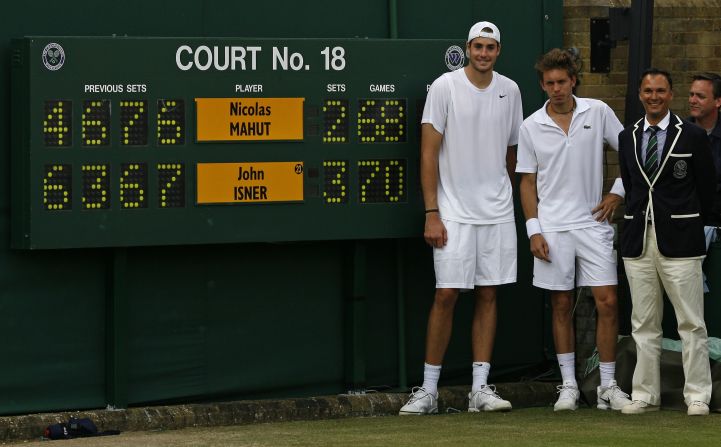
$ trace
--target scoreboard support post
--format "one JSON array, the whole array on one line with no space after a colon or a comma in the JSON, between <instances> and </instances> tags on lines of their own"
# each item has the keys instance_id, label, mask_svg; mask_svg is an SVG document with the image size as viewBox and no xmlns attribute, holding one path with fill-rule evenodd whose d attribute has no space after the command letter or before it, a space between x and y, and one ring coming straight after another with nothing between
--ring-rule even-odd
<instances>
[{"instance_id":1,"label":"scoreboard support post","mask_svg":"<svg viewBox=\"0 0 721 447\"><path fill-rule=\"evenodd\" d=\"M105 364L106 372L106 399L109 406L116 409L123 409L128 407L128 342L129 338L128 329L129 313L127 308L129 300L127 296L127 249L122 247L112 249L111 254L112 258L111 267L108 273L110 286L108 290L106 305L106 360Z\"/></svg>"},{"instance_id":2,"label":"scoreboard support post","mask_svg":"<svg viewBox=\"0 0 721 447\"><path fill-rule=\"evenodd\" d=\"M350 266L350 292L347 297L344 322L347 324L345 340L345 365L346 387L351 391L363 390L366 385L366 366L365 361L366 341L365 336L368 318L366 302L367 258L367 249L365 241L353 241L352 250L349 254Z\"/></svg>"},{"instance_id":3,"label":"scoreboard support post","mask_svg":"<svg viewBox=\"0 0 721 447\"><path fill-rule=\"evenodd\" d=\"M405 281L406 267L404 261L404 242L401 238L395 241L396 271L396 284L397 288L396 292L397 314L397 330L398 374L398 388L405 391L408 387L406 364L407 364L406 355L406 299L406 290Z\"/></svg>"}]
</instances>

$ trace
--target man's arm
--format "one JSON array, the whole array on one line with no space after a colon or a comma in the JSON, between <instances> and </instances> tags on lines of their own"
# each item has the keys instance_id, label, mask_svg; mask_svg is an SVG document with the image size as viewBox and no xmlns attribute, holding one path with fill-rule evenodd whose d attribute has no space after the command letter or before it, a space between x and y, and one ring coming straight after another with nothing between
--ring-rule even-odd
<instances>
[{"instance_id":1,"label":"man's arm","mask_svg":"<svg viewBox=\"0 0 721 447\"><path fill-rule=\"evenodd\" d=\"M635 148L631 147L623 147L623 131L619 136L619 166L621 175L622 183L623 188L624 186L625 196L623 197L628 197L631 192L631 175L628 167L626 163L626 151L630 150L635 151Z\"/></svg>"},{"instance_id":2,"label":"man's arm","mask_svg":"<svg viewBox=\"0 0 721 447\"><path fill-rule=\"evenodd\" d=\"M425 210L438 210L437 191L439 176L439 154L443 135L436 130L431 123L422 123L421 146L421 183L425 207ZM447 242L447 234L446 229L441 220L439 212L426 212L425 219L424 237L427 243L433 247L440 248L444 246Z\"/></svg>"},{"instance_id":3,"label":"man's arm","mask_svg":"<svg viewBox=\"0 0 721 447\"><path fill-rule=\"evenodd\" d=\"M594 214L597 221L601 222L607 220L611 222L613 218L615 210L624 200L624 196L620 194L620 192L624 192L621 178L616 178L612 190L602 198L601 202L596 207L592 209L592 213ZM619 193L613 192L619 187L620 187Z\"/></svg>"},{"instance_id":4,"label":"man's arm","mask_svg":"<svg viewBox=\"0 0 721 447\"><path fill-rule=\"evenodd\" d=\"M701 213L704 223L709 219L713 209L714 197L716 189L716 174L709 140L705 135L701 135L693 144L695 152L693 158L697 192L701 208Z\"/></svg>"},{"instance_id":5,"label":"man's arm","mask_svg":"<svg viewBox=\"0 0 721 447\"><path fill-rule=\"evenodd\" d=\"M623 202L625 195L624 184L619 176L615 181L609 193L603 197L601 201L592 211L597 221L601 222L607 220L611 222L616 208ZM605 117L604 122L604 141L615 151L619 151L619 135L623 130L623 126L613 111L608 105L604 104Z\"/></svg>"},{"instance_id":6,"label":"man's arm","mask_svg":"<svg viewBox=\"0 0 721 447\"><path fill-rule=\"evenodd\" d=\"M515 192L516 189L516 179L515 174L517 159L517 145L507 146L506 161L506 166L508 174L512 187Z\"/></svg>"},{"instance_id":7,"label":"man's arm","mask_svg":"<svg viewBox=\"0 0 721 447\"><path fill-rule=\"evenodd\" d=\"M520 184L520 192L522 207L526 220L533 219L537 219L538 211L538 202L536 180L536 173L522 173ZM549 248L547 243L541 232L529 235L531 251L534 257L544 261L551 262L549 255Z\"/></svg>"}]
</instances>

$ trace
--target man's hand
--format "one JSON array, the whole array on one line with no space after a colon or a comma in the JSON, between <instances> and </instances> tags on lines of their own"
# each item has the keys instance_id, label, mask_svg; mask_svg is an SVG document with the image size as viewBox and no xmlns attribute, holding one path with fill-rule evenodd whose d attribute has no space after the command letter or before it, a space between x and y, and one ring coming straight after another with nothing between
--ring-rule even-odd
<instances>
[{"instance_id":1,"label":"man's hand","mask_svg":"<svg viewBox=\"0 0 721 447\"><path fill-rule=\"evenodd\" d=\"M434 212L426 214L424 233L424 238L429 245L435 248L441 248L445 246L448 238L446 229L440 217L439 213Z\"/></svg>"},{"instance_id":2,"label":"man's hand","mask_svg":"<svg viewBox=\"0 0 721 447\"><path fill-rule=\"evenodd\" d=\"M543 261L551 262L549 255L549 247L545 239L541 233L538 233L531 236L530 241L530 248L533 256Z\"/></svg>"},{"instance_id":3,"label":"man's hand","mask_svg":"<svg viewBox=\"0 0 721 447\"><path fill-rule=\"evenodd\" d=\"M600 222L606 221L607 219L610 223L613 218L615 209L620 205L624 198L616 194L610 193L603 197L602 201L592 210L593 216L594 214L596 220Z\"/></svg>"}]
</instances>

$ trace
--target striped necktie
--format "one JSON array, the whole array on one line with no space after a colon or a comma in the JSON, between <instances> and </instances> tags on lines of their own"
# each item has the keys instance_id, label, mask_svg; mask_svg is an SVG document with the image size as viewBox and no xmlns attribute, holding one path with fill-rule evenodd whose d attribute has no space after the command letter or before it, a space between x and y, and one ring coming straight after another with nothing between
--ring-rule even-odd
<instances>
[{"instance_id":1,"label":"striped necktie","mask_svg":"<svg viewBox=\"0 0 721 447\"><path fill-rule=\"evenodd\" d=\"M658 170L658 161L657 138L657 132L661 129L657 126L651 126L647 129L651 131L645 151L646 157L644 165L644 169L649 180L653 180Z\"/></svg>"}]
</instances>

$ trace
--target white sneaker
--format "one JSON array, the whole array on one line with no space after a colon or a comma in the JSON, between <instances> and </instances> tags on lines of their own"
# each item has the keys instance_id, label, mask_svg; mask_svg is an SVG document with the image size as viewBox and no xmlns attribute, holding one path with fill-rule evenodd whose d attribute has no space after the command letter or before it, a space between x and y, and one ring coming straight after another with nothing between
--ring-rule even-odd
<instances>
[{"instance_id":1,"label":"white sneaker","mask_svg":"<svg viewBox=\"0 0 721 447\"><path fill-rule=\"evenodd\" d=\"M579 390L576 386L566 385L557 386L559 397L557 401L554 406L554 411L572 411L577 410L578 406L578 401L580 394Z\"/></svg>"},{"instance_id":2,"label":"white sneaker","mask_svg":"<svg viewBox=\"0 0 721 447\"><path fill-rule=\"evenodd\" d=\"M423 387L414 387L411 391L408 402L399 410L399 415L414 415L435 414L438 412L437 397L432 394L427 392Z\"/></svg>"},{"instance_id":3,"label":"white sneaker","mask_svg":"<svg viewBox=\"0 0 721 447\"><path fill-rule=\"evenodd\" d=\"M705 402L699 401L694 401L688 405L688 409L687 414L690 416L705 416L709 414L709 406Z\"/></svg>"},{"instance_id":4,"label":"white sneaker","mask_svg":"<svg viewBox=\"0 0 721 447\"><path fill-rule=\"evenodd\" d=\"M649 412L659 411L659 406L650 404L646 402L639 400L633 400L631 404L627 405L620 411L624 414L641 414Z\"/></svg>"},{"instance_id":5,"label":"white sneaker","mask_svg":"<svg viewBox=\"0 0 721 447\"><path fill-rule=\"evenodd\" d=\"M597 408L603 410L611 409L618 411L622 410L627 405L631 404L633 402L629 399L629 395L622 391L615 380L611 380L608 387L597 387Z\"/></svg>"},{"instance_id":6,"label":"white sneaker","mask_svg":"<svg viewBox=\"0 0 721 447\"><path fill-rule=\"evenodd\" d=\"M484 385L481 389L468 395L469 401L468 412L493 411L509 411L513 408L510 402L501 398L496 392L496 389L494 385Z\"/></svg>"}]
</instances>

